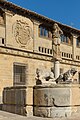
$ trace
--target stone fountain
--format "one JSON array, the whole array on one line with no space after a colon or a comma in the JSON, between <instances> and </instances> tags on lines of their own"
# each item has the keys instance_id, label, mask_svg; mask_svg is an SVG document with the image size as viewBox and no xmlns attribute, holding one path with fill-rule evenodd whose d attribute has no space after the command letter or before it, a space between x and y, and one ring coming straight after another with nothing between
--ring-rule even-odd
<instances>
[{"instance_id":1,"label":"stone fountain","mask_svg":"<svg viewBox=\"0 0 80 120\"><path fill-rule=\"evenodd\" d=\"M55 23L53 27L53 39L52 43L53 55L54 71L51 67L51 71L47 72L48 73L44 72L43 71L41 75L41 70L38 68L37 67L36 74L36 86L34 86L33 98L34 98L33 106L34 110L33 112L35 116L46 117L50 118L49 117L53 118L58 117L68 117L74 114L74 112L78 112L80 109L80 85L78 84L73 84L74 82L73 77L76 73L78 71L74 68L69 69L69 70L62 74L60 74L59 69L59 63L61 59L60 46L60 36L63 32L62 31L56 23Z\"/></svg>"}]
</instances>

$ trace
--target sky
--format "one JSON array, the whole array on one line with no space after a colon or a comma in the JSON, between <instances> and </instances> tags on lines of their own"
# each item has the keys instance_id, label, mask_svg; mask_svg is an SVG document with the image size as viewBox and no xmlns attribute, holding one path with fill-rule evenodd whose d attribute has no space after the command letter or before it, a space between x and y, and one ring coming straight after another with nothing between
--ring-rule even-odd
<instances>
[{"instance_id":1,"label":"sky","mask_svg":"<svg viewBox=\"0 0 80 120\"><path fill-rule=\"evenodd\" d=\"M65 24L75 28L80 29L80 0L6 0L8 1L18 5L22 7L38 13L39 14L40 14L54 20L63 24Z\"/></svg>"}]
</instances>

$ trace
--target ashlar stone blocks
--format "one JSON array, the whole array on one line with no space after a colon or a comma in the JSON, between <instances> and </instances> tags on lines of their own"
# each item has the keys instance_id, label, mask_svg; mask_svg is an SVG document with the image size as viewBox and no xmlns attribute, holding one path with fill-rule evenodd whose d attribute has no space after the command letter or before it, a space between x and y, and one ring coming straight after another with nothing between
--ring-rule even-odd
<instances>
[{"instance_id":1,"label":"ashlar stone blocks","mask_svg":"<svg viewBox=\"0 0 80 120\"><path fill-rule=\"evenodd\" d=\"M54 85L55 84L51 85L42 85L38 86L40 85L34 87L34 115L44 117L66 117L71 116L74 112L78 111L78 110L80 106L80 90L79 85L67 84L58 84Z\"/></svg>"}]
</instances>

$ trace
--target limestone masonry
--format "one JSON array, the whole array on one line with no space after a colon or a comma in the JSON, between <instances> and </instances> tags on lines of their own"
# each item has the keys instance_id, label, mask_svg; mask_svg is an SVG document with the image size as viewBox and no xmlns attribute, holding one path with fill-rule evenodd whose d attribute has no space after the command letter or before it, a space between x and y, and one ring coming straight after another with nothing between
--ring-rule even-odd
<instances>
[{"instance_id":1,"label":"limestone masonry","mask_svg":"<svg viewBox=\"0 0 80 120\"><path fill-rule=\"evenodd\" d=\"M59 71L55 72L57 73L59 72L60 74L63 73L72 68L76 68L77 72L72 79L73 79L74 83L80 83L80 30L78 30L69 26L65 25L62 24L50 19L31 11L20 7L11 3L6 1L0 0L0 104L5 104L2 109L7 109L8 112L11 108L8 105L8 109L7 106L6 108L7 104L12 104L10 103L6 103L6 99L5 96L7 95L10 97L11 93L8 94L8 93L10 89L13 91L12 87L15 87L17 94L20 87L21 87L22 92L19 93L21 97L23 91L26 91L23 93L25 96L24 100L26 104L23 107L25 110L27 115L33 115L33 88L36 84L36 72L38 69L46 71L50 71L53 66L54 69L55 56L53 52L54 45L53 44L53 25L56 23L61 31L63 32L60 36L61 42L60 40L60 45L58 49L60 58L59 60ZM16 103L16 102L12 101L13 106L15 110L11 111L14 112L17 108L14 107ZM68 90L65 90L66 94L68 94L67 91L69 92L69 96L71 95L70 90L66 89ZM7 93L6 93L4 89L6 86L8 91ZM5 94L4 99L3 96L3 89ZM24 111L20 111L19 113L23 114ZM69 105L68 101L66 101L66 104ZM59 75L55 74L55 78ZM16 95L16 93L12 92L12 93ZM22 103L23 106L24 102L20 102ZM16 96L15 98L20 98ZM58 66L57 61L55 64L57 64ZM53 113L52 116L54 116ZM36 112L36 107L35 110Z\"/></svg>"}]
</instances>

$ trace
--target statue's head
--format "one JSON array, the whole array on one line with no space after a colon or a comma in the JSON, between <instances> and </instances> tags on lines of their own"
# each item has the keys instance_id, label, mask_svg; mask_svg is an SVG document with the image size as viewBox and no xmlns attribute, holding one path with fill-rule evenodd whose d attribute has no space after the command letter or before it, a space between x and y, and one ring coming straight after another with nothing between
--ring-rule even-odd
<instances>
[{"instance_id":1,"label":"statue's head","mask_svg":"<svg viewBox=\"0 0 80 120\"><path fill-rule=\"evenodd\" d=\"M54 23L53 29L57 29L58 28L58 24L56 23Z\"/></svg>"},{"instance_id":2,"label":"statue's head","mask_svg":"<svg viewBox=\"0 0 80 120\"><path fill-rule=\"evenodd\" d=\"M75 68L71 68L71 74L72 72L74 76L77 71Z\"/></svg>"}]
</instances>

